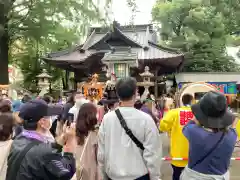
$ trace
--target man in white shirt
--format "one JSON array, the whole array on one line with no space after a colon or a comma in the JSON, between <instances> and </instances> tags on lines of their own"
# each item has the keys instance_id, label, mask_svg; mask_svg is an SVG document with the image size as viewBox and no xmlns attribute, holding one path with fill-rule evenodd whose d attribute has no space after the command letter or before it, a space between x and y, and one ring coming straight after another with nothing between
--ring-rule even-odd
<instances>
[{"instance_id":1,"label":"man in white shirt","mask_svg":"<svg viewBox=\"0 0 240 180\"><path fill-rule=\"evenodd\" d=\"M88 103L89 101L85 99L84 95L83 94L78 92L77 94L76 92L75 99L75 103L73 107L69 110L69 114L73 115L73 121L75 122L77 118L79 110L84 103Z\"/></svg>"},{"instance_id":2,"label":"man in white shirt","mask_svg":"<svg viewBox=\"0 0 240 180\"><path fill-rule=\"evenodd\" d=\"M98 153L98 162L101 170L102 180L158 180L160 177L160 171L162 151L162 142L160 138L159 132L152 118L147 114L134 108L134 104L137 90L136 80L134 78L120 79L116 84L116 91L120 101L120 105L119 110L125 120L128 127L136 138L142 143L144 150L140 149L126 133L120 123L115 111L108 112L104 117L99 130Z\"/></svg>"}]
</instances>

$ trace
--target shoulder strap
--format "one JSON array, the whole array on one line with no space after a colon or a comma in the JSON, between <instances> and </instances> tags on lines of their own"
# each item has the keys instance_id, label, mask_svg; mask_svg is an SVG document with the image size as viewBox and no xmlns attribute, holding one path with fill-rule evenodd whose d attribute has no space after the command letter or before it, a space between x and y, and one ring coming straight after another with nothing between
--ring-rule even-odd
<instances>
[{"instance_id":1,"label":"shoulder strap","mask_svg":"<svg viewBox=\"0 0 240 180\"><path fill-rule=\"evenodd\" d=\"M42 142L36 141L34 141L30 143L21 151L14 164L12 164L12 167L9 172L8 172L11 177L17 177L17 174L20 168L20 166L22 162L22 161L25 156L29 151L32 148L37 145L41 143Z\"/></svg>"},{"instance_id":2,"label":"shoulder strap","mask_svg":"<svg viewBox=\"0 0 240 180\"><path fill-rule=\"evenodd\" d=\"M213 153L216 148L217 150L218 145L220 144L224 137L224 133L223 132L220 138L214 146L200 159L194 164L190 167L191 169L202 162Z\"/></svg>"},{"instance_id":3,"label":"shoulder strap","mask_svg":"<svg viewBox=\"0 0 240 180\"><path fill-rule=\"evenodd\" d=\"M116 109L115 112L120 122L121 126L122 126L126 133L136 145L138 147L142 150L143 150L145 149L142 143L136 138L132 132L128 127L125 120L120 112L120 110L118 109Z\"/></svg>"},{"instance_id":4,"label":"shoulder strap","mask_svg":"<svg viewBox=\"0 0 240 180\"><path fill-rule=\"evenodd\" d=\"M86 139L85 140L85 141L82 152L80 157L80 161L81 163L84 156L85 150L86 152L86 147L87 147L90 136L91 132L90 131Z\"/></svg>"},{"instance_id":5,"label":"shoulder strap","mask_svg":"<svg viewBox=\"0 0 240 180\"><path fill-rule=\"evenodd\" d=\"M86 147L87 147L89 140L91 131L86 138L85 139L85 140L82 151L81 155L79 160L76 160L76 171L72 179L70 180L76 180L80 179L81 180L83 175L83 167L80 165L83 165L82 161L84 156L85 150L86 152Z\"/></svg>"}]
</instances>

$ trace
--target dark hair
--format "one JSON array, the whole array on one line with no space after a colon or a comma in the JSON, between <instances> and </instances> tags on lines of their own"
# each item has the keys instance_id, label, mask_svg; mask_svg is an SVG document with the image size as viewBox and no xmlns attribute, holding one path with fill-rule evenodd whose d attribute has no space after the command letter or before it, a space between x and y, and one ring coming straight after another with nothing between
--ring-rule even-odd
<instances>
[{"instance_id":1,"label":"dark hair","mask_svg":"<svg viewBox=\"0 0 240 180\"><path fill-rule=\"evenodd\" d=\"M78 116L76 122L76 135L78 138L78 143L79 145L83 145L84 144L84 140L87 135L88 135L89 131L91 131L95 130L95 126L97 123L97 116L96 118L97 113L97 109L95 105L91 103L86 103L82 105L79 111Z\"/></svg>"},{"instance_id":2,"label":"dark hair","mask_svg":"<svg viewBox=\"0 0 240 180\"><path fill-rule=\"evenodd\" d=\"M182 97L182 101L184 105L191 104L192 99L193 101L193 96L189 94L184 94Z\"/></svg>"},{"instance_id":3,"label":"dark hair","mask_svg":"<svg viewBox=\"0 0 240 180\"><path fill-rule=\"evenodd\" d=\"M166 102L166 99L165 98L161 98L159 101L159 108L162 112L164 110Z\"/></svg>"},{"instance_id":4,"label":"dark hair","mask_svg":"<svg viewBox=\"0 0 240 180\"><path fill-rule=\"evenodd\" d=\"M214 133L223 132L223 133L227 133L229 130L229 128L227 127L223 128L210 128Z\"/></svg>"},{"instance_id":5,"label":"dark hair","mask_svg":"<svg viewBox=\"0 0 240 180\"><path fill-rule=\"evenodd\" d=\"M207 128L211 130L212 130L213 133L224 132L222 133L227 133L229 131L229 127L226 127L222 128ZM203 124L202 126L201 122L199 125L200 127L205 128Z\"/></svg>"},{"instance_id":6,"label":"dark hair","mask_svg":"<svg viewBox=\"0 0 240 180\"><path fill-rule=\"evenodd\" d=\"M67 103L71 103L73 106L75 103L75 99L74 101L75 97L74 99L74 94L71 94L67 99Z\"/></svg>"},{"instance_id":7,"label":"dark hair","mask_svg":"<svg viewBox=\"0 0 240 180\"><path fill-rule=\"evenodd\" d=\"M109 103L108 105L108 109L114 108L114 103Z\"/></svg>"},{"instance_id":8,"label":"dark hair","mask_svg":"<svg viewBox=\"0 0 240 180\"><path fill-rule=\"evenodd\" d=\"M25 94L22 99L22 103L25 103L31 100L32 98L27 94Z\"/></svg>"},{"instance_id":9,"label":"dark hair","mask_svg":"<svg viewBox=\"0 0 240 180\"><path fill-rule=\"evenodd\" d=\"M0 114L0 141L5 141L9 139L13 132L13 128L15 120L14 116L10 113L4 113Z\"/></svg>"},{"instance_id":10,"label":"dark hair","mask_svg":"<svg viewBox=\"0 0 240 180\"><path fill-rule=\"evenodd\" d=\"M23 120L23 128L30 131L35 131L36 130L38 125L38 121L36 122L37 121L31 122L29 122L25 120Z\"/></svg>"},{"instance_id":11,"label":"dark hair","mask_svg":"<svg viewBox=\"0 0 240 180\"><path fill-rule=\"evenodd\" d=\"M104 106L104 114L108 113L109 111L108 105L106 104L102 105Z\"/></svg>"},{"instance_id":12,"label":"dark hair","mask_svg":"<svg viewBox=\"0 0 240 180\"><path fill-rule=\"evenodd\" d=\"M172 98L172 95L169 93L168 92L166 96L169 98Z\"/></svg>"},{"instance_id":13,"label":"dark hair","mask_svg":"<svg viewBox=\"0 0 240 180\"><path fill-rule=\"evenodd\" d=\"M56 99L52 99L52 103L54 104L58 104L56 103L60 102Z\"/></svg>"},{"instance_id":14,"label":"dark hair","mask_svg":"<svg viewBox=\"0 0 240 180\"><path fill-rule=\"evenodd\" d=\"M140 100L137 100L134 105L134 109L135 108L139 110L140 110L143 104L142 103Z\"/></svg>"},{"instance_id":15,"label":"dark hair","mask_svg":"<svg viewBox=\"0 0 240 180\"><path fill-rule=\"evenodd\" d=\"M116 90L117 96L118 96L120 100L125 101L131 100L134 95L135 95L137 88L137 83L135 78L129 77L127 78L118 80L116 84Z\"/></svg>"},{"instance_id":16,"label":"dark hair","mask_svg":"<svg viewBox=\"0 0 240 180\"><path fill-rule=\"evenodd\" d=\"M52 97L48 95L44 95L42 99L43 100L48 104L51 103L52 98L50 98Z\"/></svg>"},{"instance_id":17,"label":"dark hair","mask_svg":"<svg viewBox=\"0 0 240 180\"><path fill-rule=\"evenodd\" d=\"M10 102L6 100L2 100L0 103L0 112L3 113L10 113L11 111L11 107Z\"/></svg>"}]
</instances>

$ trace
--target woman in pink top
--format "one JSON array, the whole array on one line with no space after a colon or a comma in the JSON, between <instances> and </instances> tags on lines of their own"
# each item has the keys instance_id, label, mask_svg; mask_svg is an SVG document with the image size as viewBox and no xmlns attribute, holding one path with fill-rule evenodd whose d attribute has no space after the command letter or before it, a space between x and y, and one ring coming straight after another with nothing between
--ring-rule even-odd
<instances>
[{"instance_id":1,"label":"woman in pink top","mask_svg":"<svg viewBox=\"0 0 240 180\"><path fill-rule=\"evenodd\" d=\"M79 111L78 116L76 120L76 135L78 142L78 146L76 152L76 160L77 168L76 179L79 180L98 180L97 158L96 156L97 146L97 133L95 128L97 124L97 109L95 105L91 103L86 103L81 106L81 107Z\"/></svg>"}]
</instances>

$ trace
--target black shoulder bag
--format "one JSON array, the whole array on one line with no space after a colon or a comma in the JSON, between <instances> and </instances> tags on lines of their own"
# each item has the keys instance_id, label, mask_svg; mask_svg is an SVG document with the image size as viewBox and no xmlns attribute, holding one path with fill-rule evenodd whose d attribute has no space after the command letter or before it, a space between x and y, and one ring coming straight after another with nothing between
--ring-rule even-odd
<instances>
[{"instance_id":1,"label":"black shoulder bag","mask_svg":"<svg viewBox=\"0 0 240 180\"><path fill-rule=\"evenodd\" d=\"M15 163L10 166L12 166L10 170L8 171L8 175L12 177L10 178L8 177L7 179L15 179L13 178L17 177L18 172L20 168L20 166L22 162L22 161L25 156L30 150L31 149L35 146L41 143L42 142L37 141L33 141L27 145L20 153L16 160L15 159Z\"/></svg>"},{"instance_id":2,"label":"black shoulder bag","mask_svg":"<svg viewBox=\"0 0 240 180\"><path fill-rule=\"evenodd\" d=\"M191 169L202 162L204 161L202 160L204 160L210 155L214 152L215 148L216 150L217 148L223 139L225 134L223 132L220 138L214 146L200 159L190 167L188 168L192 168Z\"/></svg>"},{"instance_id":3,"label":"black shoulder bag","mask_svg":"<svg viewBox=\"0 0 240 180\"><path fill-rule=\"evenodd\" d=\"M120 110L118 109L116 110L115 111L115 112L119 120L122 127L125 131L126 133L136 145L138 147L142 150L143 150L145 149L142 143L136 138L132 132L128 127L125 120L120 112Z\"/></svg>"}]
</instances>

